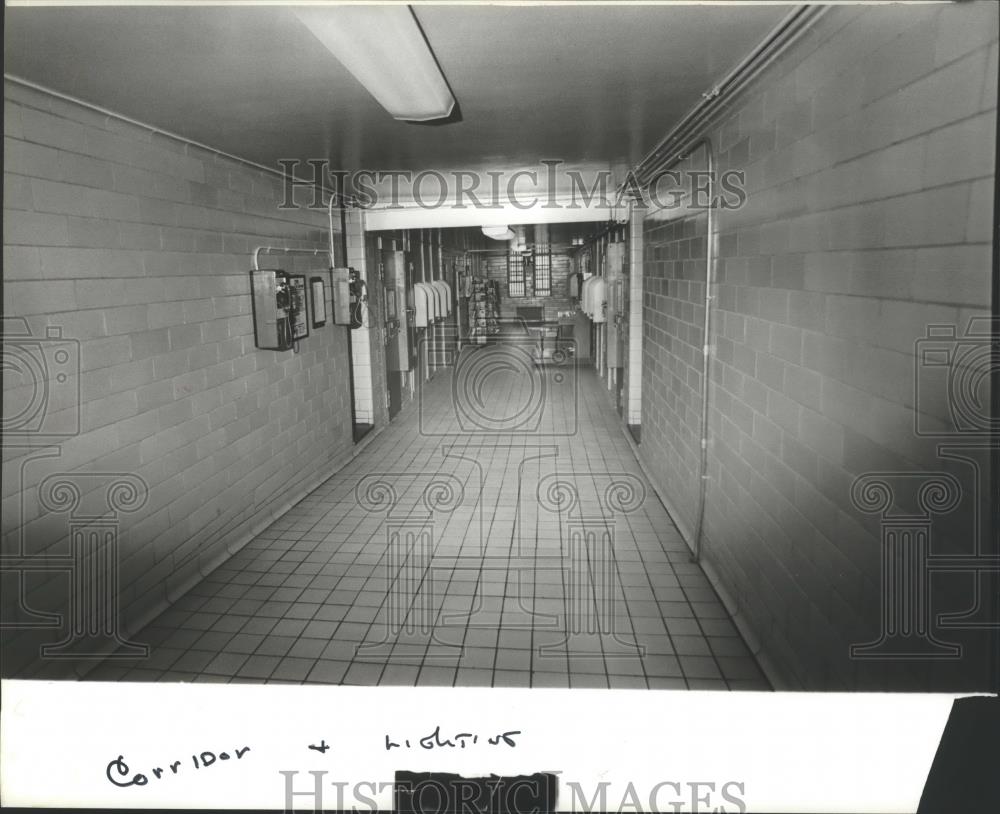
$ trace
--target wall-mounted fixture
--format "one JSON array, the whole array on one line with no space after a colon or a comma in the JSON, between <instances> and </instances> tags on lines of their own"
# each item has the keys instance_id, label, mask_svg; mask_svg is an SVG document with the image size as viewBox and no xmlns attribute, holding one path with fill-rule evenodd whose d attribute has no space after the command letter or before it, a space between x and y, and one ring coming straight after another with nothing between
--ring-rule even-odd
<instances>
[{"instance_id":1,"label":"wall-mounted fixture","mask_svg":"<svg viewBox=\"0 0 1000 814\"><path fill-rule=\"evenodd\" d=\"M357 329L364 326L364 313L367 307L367 293L365 284L356 270L352 267L339 267L330 269L332 288L334 325L347 325L352 329Z\"/></svg>"},{"instance_id":2,"label":"wall-mounted fixture","mask_svg":"<svg viewBox=\"0 0 1000 814\"><path fill-rule=\"evenodd\" d=\"M446 118L452 113L455 101L411 8L403 5L303 7L293 9L293 13L394 118L405 121L430 121Z\"/></svg>"},{"instance_id":3,"label":"wall-mounted fixture","mask_svg":"<svg viewBox=\"0 0 1000 814\"><path fill-rule=\"evenodd\" d=\"M295 339L296 327L305 308L305 302L297 285L293 283L292 276L281 270L255 270L250 272L255 344L257 348L282 351L292 349Z\"/></svg>"}]
</instances>

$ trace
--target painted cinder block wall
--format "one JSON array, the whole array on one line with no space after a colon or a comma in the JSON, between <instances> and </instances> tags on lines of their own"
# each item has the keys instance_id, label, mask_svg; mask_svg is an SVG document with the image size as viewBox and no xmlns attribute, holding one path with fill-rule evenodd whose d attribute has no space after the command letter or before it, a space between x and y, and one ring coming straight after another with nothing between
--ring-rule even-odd
<instances>
[{"instance_id":1,"label":"painted cinder block wall","mask_svg":"<svg viewBox=\"0 0 1000 814\"><path fill-rule=\"evenodd\" d=\"M951 427L946 388L915 373L916 345L931 324L954 325L961 336L973 316L988 316L997 80L997 4L966 3L943 6L831 7L812 29L720 114L709 130L722 170L745 170L748 199L741 209L720 212L710 408L709 480L703 558L778 689L987 689L990 631L931 628L940 640L964 646L960 659L851 659L849 646L880 638L881 514L860 511L850 497L855 477L889 471L898 514L916 514L913 473L944 471L960 479L959 507L932 524L931 550L960 554L995 541L985 523L990 493L985 455L969 451L972 463L951 461L937 451L937 438L917 436L915 426ZM673 220L649 212L643 224L642 459L682 530L693 533L697 504L701 361L706 235L704 213ZM931 612L959 612L973 607L977 580L967 573L932 577ZM987 605L998 586L984 576L977 588ZM704 170L703 153L694 152L690 167Z\"/></svg>"},{"instance_id":2,"label":"painted cinder block wall","mask_svg":"<svg viewBox=\"0 0 1000 814\"><path fill-rule=\"evenodd\" d=\"M54 327L79 348L79 377L58 385L52 362L46 425L64 431L79 416L78 432L54 443L47 458L41 440L19 449L6 435L3 451L3 553L22 552L31 555L68 553L68 515L43 511L38 503L38 485L48 474L64 472L88 489L103 475L132 474L149 485L148 501L135 512L120 514L120 615L130 634L347 460L352 452L346 328L332 325L313 330L296 353L255 350L248 277L255 245L318 249L318 257L264 256L262 266L323 273L329 264L326 212L278 208L284 197L280 177L11 83L5 83L3 315L23 318L34 338ZM34 632L5 630L4 675L62 674L87 668L87 662L38 662L38 644L62 639L66 627ZM25 603L36 611L65 612L68 592L66 575L27 574ZM17 377L4 375L5 415L25 401ZM16 574L4 574L5 623L17 612ZM78 511L107 512L99 491L92 492Z\"/></svg>"}]
</instances>

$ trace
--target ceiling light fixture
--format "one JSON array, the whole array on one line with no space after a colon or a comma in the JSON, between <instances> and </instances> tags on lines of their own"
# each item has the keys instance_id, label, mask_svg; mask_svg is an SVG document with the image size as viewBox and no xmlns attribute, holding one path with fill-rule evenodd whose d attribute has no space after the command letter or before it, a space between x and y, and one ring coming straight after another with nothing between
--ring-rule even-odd
<instances>
[{"instance_id":1,"label":"ceiling light fixture","mask_svg":"<svg viewBox=\"0 0 1000 814\"><path fill-rule=\"evenodd\" d=\"M482 226L482 231L484 235L494 240L509 241L515 237L515 233L507 225L500 225L498 226Z\"/></svg>"},{"instance_id":2,"label":"ceiling light fixture","mask_svg":"<svg viewBox=\"0 0 1000 814\"><path fill-rule=\"evenodd\" d=\"M345 6L317 8L303 7L293 9L294 14L394 118L405 121L431 121L448 117L452 112L455 101L410 7L401 5Z\"/></svg>"}]
</instances>

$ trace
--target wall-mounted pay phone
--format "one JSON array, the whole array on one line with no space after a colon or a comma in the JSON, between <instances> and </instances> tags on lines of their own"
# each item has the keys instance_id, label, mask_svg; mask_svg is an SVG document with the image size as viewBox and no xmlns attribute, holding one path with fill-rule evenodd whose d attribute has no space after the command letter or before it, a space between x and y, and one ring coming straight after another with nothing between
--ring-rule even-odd
<instances>
[{"instance_id":1,"label":"wall-mounted pay phone","mask_svg":"<svg viewBox=\"0 0 1000 814\"><path fill-rule=\"evenodd\" d=\"M354 268L346 267L331 268L334 320L336 325L348 325L352 330L363 327L363 316L367 298L364 282L360 279L360 275Z\"/></svg>"},{"instance_id":2,"label":"wall-mounted pay phone","mask_svg":"<svg viewBox=\"0 0 1000 814\"><path fill-rule=\"evenodd\" d=\"M301 290L292 284L291 276L282 270L252 270L250 274L255 343L257 348L283 351L292 349L295 338L294 326L305 306Z\"/></svg>"}]
</instances>

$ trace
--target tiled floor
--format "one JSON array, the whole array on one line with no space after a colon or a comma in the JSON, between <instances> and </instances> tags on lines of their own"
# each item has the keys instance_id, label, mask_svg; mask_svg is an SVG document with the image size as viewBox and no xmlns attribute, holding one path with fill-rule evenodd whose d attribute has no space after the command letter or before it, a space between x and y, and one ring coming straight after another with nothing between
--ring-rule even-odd
<instances>
[{"instance_id":1,"label":"tiled floor","mask_svg":"<svg viewBox=\"0 0 1000 814\"><path fill-rule=\"evenodd\" d=\"M564 365L536 369L517 348L489 347L465 353L455 371L441 372L369 447L134 638L152 646L149 658L140 662L107 662L88 674L88 679L389 685L684 688L767 690L767 683L709 585L643 477L602 384L591 370Z\"/></svg>"}]
</instances>

